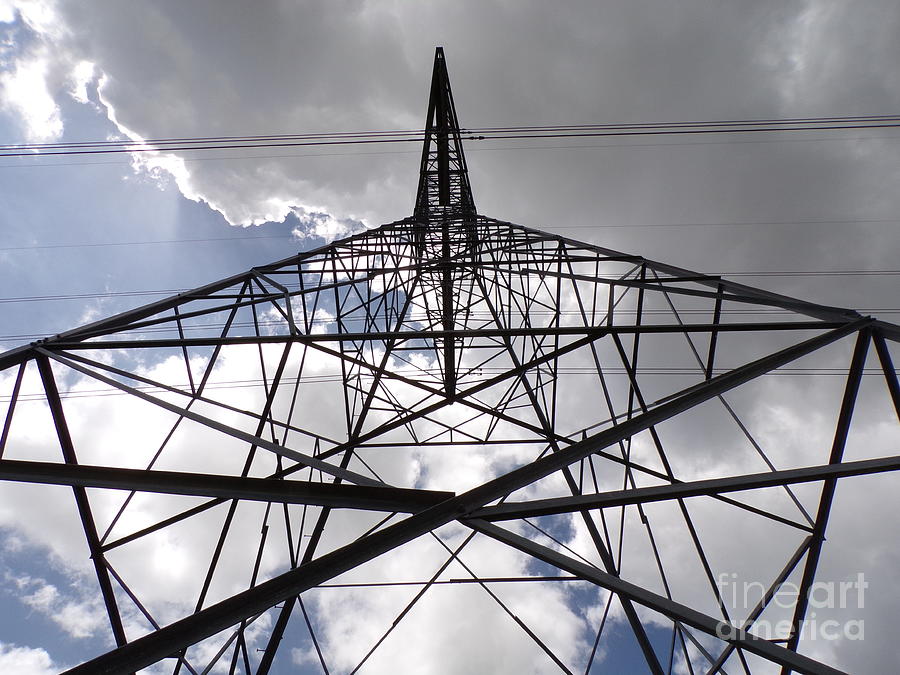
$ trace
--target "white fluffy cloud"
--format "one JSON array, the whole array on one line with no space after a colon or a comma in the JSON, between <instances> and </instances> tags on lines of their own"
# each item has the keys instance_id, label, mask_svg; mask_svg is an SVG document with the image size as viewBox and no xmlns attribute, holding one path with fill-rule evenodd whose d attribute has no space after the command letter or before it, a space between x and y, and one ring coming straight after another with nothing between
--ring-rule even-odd
<instances>
[{"instance_id":1,"label":"white fluffy cloud","mask_svg":"<svg viewBox=\"0 0 900 675\"><path fill-rule=\"evenodd\" d=\"M52 675L60 671L60 666L54 663L49 655L44 649L0 643L0 670L11 675Z\"/></svg>"},{"instance_id":2,"label":"white fluffy cloud","mask_svg":"<svg viewBox=\"0 0 900 675\"><path fill-rule=\"evenodd\" d=\"M47 79L49 67L48 54L39 52L26 59L18 59L13 70L0 74L0 96L6 109L18 113L25 127L26 138L31 141L45 142L58 140L64 130L58 107L47 86Z\"/></svg>"},{"instance_id":3,"label":"white fluffy cloud","mask_svg":"<svg viewBox=\"0 0 900 675\"><path fill-rule=\"evenodd\" d=\"M21 595L20 599L27 606L45 616L59 626L64 632L77 639L82 639L94 636L107 624L106 614L99 597L94 591L91 578L83 579L74 590L62 591L54 585L41 578L33 578L27 575L15 576L7 573L6 582L13 584Z\"/></svg>"}]
</instances>

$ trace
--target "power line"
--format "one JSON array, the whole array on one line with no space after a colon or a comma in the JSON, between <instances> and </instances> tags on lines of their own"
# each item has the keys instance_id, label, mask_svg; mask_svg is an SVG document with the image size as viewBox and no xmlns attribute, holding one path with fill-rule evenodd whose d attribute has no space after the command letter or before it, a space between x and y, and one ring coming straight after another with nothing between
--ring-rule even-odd
<instances>
[{"instance_id":1,"label":"power line","mask_svg":"<svg viewBox=\"0 0 900 675\"><path fill-rule=\"evenodd\" d=\"M776 271L772 270L715 272L707 273L711 276L738 277L835 277L858 276L900 276L900 269L883 269L879 270L828 270ZM169 295L189 291L187 288L173 289L92 292L73 294L56 294L37 296L16 296L0 297L0 303L10 303L63 300L94 299L102 299L118 297L135 297L151 295ZM868 311L882 311L873 309Z\"/></svg>"},{"instance_id":2,"label":"power line","mask_svg":"<svg viewBox=\"0 0 900 675\"><path fill-rule=\"evenodd\" d=\"M715 276L740 276L763 277L810 277L833 276L893 276L900 275L900 270L895 269L893 270L887 269L885 270L825 270L817 271L813 270L803 271L779 271L737 272L731 272L711 273Z\"/></svg>"},{"instance_id":3,"label":"power line","mask_svg":"<svg viewBox=\"0 0 900 675\"><path fill-rule=\"evenodd\" d=\"M567 124L484 127L470 127L461 129L462 134L498 133L564 132L595 131L599 130L618 131L693 128L721 128L771 126L789 126L819 124L858 124L863 123L882 125L900 122L900 115L880 115L875 116L814 117L810 118L769 118L734 120L618 123ZM422 129L393 130L349 132L329 132L294 134L269 134L154 138L138 140L95 140L24 144L0 144L0 150L8 150L115 147L156 145L160 146L184 143L225 143L271 141L356 139L404 137L423 137L426 131Z\"/></svg>"},{"instance_id":4,"label":"power line","mask_svg":"<svg viewBox=\"0 0 900 675\"><path fill-rule=\"evenodd\" d=\"M763 377L780 376L846 376L849 368L795 367L787 366L764 373ZM705 376L705 370L695 367L638 367L635 372L639 375L668 376ZM112 387L99 387L91 389L75 389L59 392L61 398L96 398L127 395L125 391ZM205 390L228 390L269 386L269 381L257 378L210 382L206 385ZM330 374L302 376L296 378L283 378L279 386L286 387L299 383L342 383L346 379L340 374ZM597 376L596 369L585 367L562 367L557 369L560 374ZM490 379L486 374L505 372L502 368L484 368L475 369L481 373L466 380L472 384ZM412 371L395 371L399 375L419 374L440 377L443 372L438 368L420 368ZM23 393L16 398L18 403L47 401L44 393ZM158 394L170 393L168 389L150 384L134 384L133 389ZM604 375L630 376L629 371L623 367L604 367ZM884 375L884 371L876 367L863 369L862 374L868 376ZM176 385L171 385L189 395L189 382ZM729 372L728 366L712 369L715 374ZM0 397L0 403L10 403L11 397Z\"/></svg>"},{"instance_id":5,"label":"power line","mask_svg":"<svg viewBox=\"0 0 900 675\"><path fill-rule=\"evenodd\" d=\"M467 152L489 152L525 150L564 150L642 148L724 145L812 142L838 142L884 140L900 140L900 136L868 136L784 138L770 139L760 138L695 141L691 141L684 138L671 142L650 142L548 145L509 145L498 147L480 147L468 148ZM225 155L201 157L178 157L183 162L238 161L257 159L299 159L329 157L353 157L377 155L420 155L419 150L381 150L365 152L353 151L348 152L270 153L247 155ZM45 163L23 163L0 164L0 169L10 169L52 167L131 165L132 161L97 161L63 162L55 159ZM35 157L39 156L32 153L26 156Z\"/></svg>"},{"instance_id":6,"label":"power line","mask_svg":"<svg viewBox=\"0 0 900 675\"><path fill-rule=\"evenodd\" d=\"M722 309L720 313L724 316L759 316L768 315L785 316L791 314L790 310L774 308L762 309ZM56 333L50 331L39 333L14 334L0 335L0 342L13 342L24 343L51 337ZM257 322L232 322L231 329L260 327L265 328L283 326L285 322L278 320L257 320ZM156 335L174 332L172 327L163 325L127 331L129 336L140 335ZM222 330L226 325L220 321L183 326L182 330L186 333L207 330ZM900 313L900 307L877 307L873 308L856 308L860 314L886 315ZM710 311L698 309L679 309L678 314L682 316L710 316ZM641 313L645 316L658 315L672 316L670 309L659 309L643 308ZM313 318L308 323L320 326L334 324L336 320L329 318ZM21 301L46 299L48 300L65 299L64 296L38 296L34 298L26 298ZM560 316L581 317L580 312L574 310L558 312ZM617 315L637 315L636 309L617 309ZM492 319L490 313L480 313L472 312L473 318ZM532 311L530 315L541 316L556 316L551 312ZM344 325L353 325L355 321L344 319ZM173 293L178 291L160 291L159 295ZM115 294L120 297L129 294ZM365 323L361 318L357 323ZM0 299L1 303L7 299Z\"/></svg>"},{"instance_id":7,"label":"power line","mask_svg":"<svg viewBox=\"0 0 900 675\"><path fill-rule=\"evenodd\" d=\"M646 223L630 224L604 224L572 225L560 226L555 230L585 229L654 228L721 227L783 226L804 225L842 225L865 224L891 224L900 223L900 219L894 218L886 219L852 219L761 221L713 222Z\"/></svg>"},{"instance_id":8,"label":"power line","mask_svg":"<svg viewBox=\"0 0 900 675\"><path fill-rule=\"evenodd\" d=\"M900 116L881 116L760 119L756 120L722 120L706 122L682 122L552 125L469 128L461 130L467 140L492 140L636 136L754 133L764 132L827 131L900 127ZM232 149L422 142L425 130L400 130L395 131L335 132L326 133L165 138L144 140L88 141L35 144L0 144L0 157L83 155L147 152L202 151Z\"/></svg>"},{"instance_id":9,"label":"power line","mask_svg":"<svg viewBox=\"0 0 900 675\"><path fill-rule=\"evenodd\" d=\"M814 225L894 224L900 222L896 217L887 219L850 219L816 220L754 221L719 222L638 223L620 224L567 225L548 229L548 231L562 231L576 229L619 229L648 228L728 227ZM0 247L0 251L4 252L51 249L92 248L165 244L202 243L225 241L243 242L256 240L293 239L292 235L261 235L257 236L239 236L132 241L41 244ZM773 273L729 272L722 275L766 275L785 276L789 273L771 272Z\"/></svg>"},{"instance_id":10,"label":"power line","mask_svg":"<svg viewBox=\"0 0 900 675\"><path fill-rule=\"evenodd\" d=\"M0 298L0 303L38 302L40 301L63 300L92 299L102 299L118 297L135 297L159 295L169 295L182 292L190 289L170 289L168 290L156 290L113 292L101 292L74 294L60 294L37 296L24 296Z\"/></svg>"},{"instance_id":11,"label":"power line","mask_svg":"<svg viewBox=\"0 0 900 675\"><path fill-rule=\"evenodd\" d=\"M184 243L200 243L224 241L243 241L281 239L291 239L291 235L260 235L251 237L244 236L197 238L116 242L96 242L61 244L46 244L0 247L0 251L14 251L50 249L108 247Z\"/></svg>"}]
</instances>

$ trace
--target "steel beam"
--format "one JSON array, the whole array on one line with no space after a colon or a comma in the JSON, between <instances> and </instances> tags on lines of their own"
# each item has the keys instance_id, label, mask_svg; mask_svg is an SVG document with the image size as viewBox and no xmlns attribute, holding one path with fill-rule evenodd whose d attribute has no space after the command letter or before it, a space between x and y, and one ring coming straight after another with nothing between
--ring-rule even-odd
<instances>
[{"instance_id":1,"label":"steel beam","mask_svg":"<svg viewBox=\"0 0 900 675\"><path fill-rule=\"evenodd\" d=\"M286 342L309 344L337 342L380 342L392 340L397 342L478 338L483 339L518 337L651 334L793 331L827 330L836 328L848 322L775 322L708 324L643 324L639 326L568 326L523 328L398 331L345 332L319 334L207 337L176 339L157 338L137 339L94 340L90 342L58 341L41 346L46 349L85 350L171 348L250 344L282 344Z\"/></svg>"},{"instance_id":2,"label":"steel beam","mask_svg":"<svg viewBox=\"0 0 900 675\"><path fill-rule=\"evenodd\" d=\"M370 486L179 472L159 471L13 460L0 460L0 480L109 489L247 500L277 503L302 504L389 512L414 513L454 496L451 492L399 488L387 486Z\"/></svg>"},{"instance_id":3,"label":"steel beam","mask_svg":"<svg viewBox=\"0 0 900 675\"><path fill-rule=\"evenodd\" d=\"M494 522L572 512L587 509L605 508L700 496L713 496L725 493L856 476L900 470L900 456L890 457L751 474L612 491L594 494L561 497L523 502L507 502L494 506L486 507L472 513L472 517Z\"/></svg>"},{"instance_id":4,"label":"steel beam","mask_svg":"<svg viewBox=\"0 0 900 675\"><path fill-rule=\"evenodd\" d=\"M841 320L857 320L863 317L854 310L811 303L731 281L710 276L708 280L700 280L696 283L708 286L717 290L719 285L732 294L758 298L760 304L767 304L784 308L803 314L828 321ZM592 251L606 257L621 257L627 255L618 251L593 244L583 242L559 235L550 234L512 223L485 217L486 221L506 226L532 236L539 236L545 239L563 242L578 250ZM673 276L696 276L695 272L661 262L638 257L637 262L645 263L651 269ZM890 328L892 339L900 339L900 328L892 324L878 322L880 327Z\"/></svg>"},{"instance_id":5,"label":"steel beam","mask_svg":"<svg viewBox=\"0 0 900 675\"><path fill-rule=\"evenodd\" d=\"M873 331L873 340L885 378L885 379L898 420L900 420L900 385L890 352L883 336L879 330Z\"/></svg>"},{"instance_id":6,"label":"steel beam","mask_svg":"<svg viewBox=\"0 0 900 675\"><path fill-rule=\"evenodd\" d=\"M25 369L27 364L24 362L19 365L12 391L10 397L3 425L2 432L0 432L0 459L3 456L10 431L13 418L21 387Z\"/></svg>"},{"instance_id":7,"label":"steel beam","mask_svg":"<svg viewBox=\"0 0 900 675\"><path fill-rule=\"evenodd\" d=\"M545 562L616 593L679 622L698 629L725 642L758 655L776 664L786 664L799 672L811 675L847 675L838 670L725 623L691 608L562 554L538 543L482 520L474 519L465 522L473 529Z\"/></svg>"},{"instance_id":8,"label":"steel beam","mask_svg":"<svg viewBox=\"0 0 900 675\"><path fill-rule=\"evenodd\" d=\"M126 644L127 638L108 571L105 557L102 551L91 507L85 489L76 485L73 490L77 507L89 550L116 644L120 646ZM45 357L38 357L37 363L59 442L65 462L70 465L77 465L77 457L49 360Z\"/></svg>"},{"instance_id":9,"label":"steel beam","mask_svg":"<svg viewBox=\"0 0 900 675\"><path fill-rule=\"evenodd\" d=\"M174 654L184 648L261 612L454 520L461 518L490 502L534 482L595 452L652 426L771 370L819 349L868 325L869 320L861 320L767 356L728 373L712 378L671 401L553 454L548 455L410 517L396 524L373 533L209 607L68 671L73 675L101 675L135 671Z\"/></svg>"},{"instance_id":10,"label":"steel beam","mask_svg":"<svg viewBox=\"0 0 900 675\"><path fill-rule=\"evenodd\" d=\"M837 478L827 478L824 483L815 520L815 524L802 576L797 594L797 600L791 623L792 627L787 647L793 650L797 649L801 633L801 625L804 620L809 601L809 593L815 578L824 540L837 482ZM872 330L868 327L859 332L852 358L829 459L830 464L837 464L841 463L865 363ZM786 664L782 669L782 675L789 675L790 669Z\"/></svg>"},{"instance_id":11,"label":"steel beam","mask_svg":"<svg viewBox=\"0 0 900 675\"><path fill-rule=\"evenodd\" d=\"M83 374L149 402L180 416L202 424L228 435L320 471L329 475L337 476L359 485L383 485L381 482L345 469L340 468L322 460L263 439L187 409L171 403L96 372L58 354L38 348L39 352Z\"/></svg>"}]
</instances>

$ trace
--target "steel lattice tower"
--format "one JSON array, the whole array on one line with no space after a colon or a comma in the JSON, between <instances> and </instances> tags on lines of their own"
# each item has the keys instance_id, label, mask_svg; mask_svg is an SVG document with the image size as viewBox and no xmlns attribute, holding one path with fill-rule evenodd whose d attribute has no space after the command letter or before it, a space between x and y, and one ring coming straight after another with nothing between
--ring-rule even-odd
<instances>
[{"instance_id":1,"label":"steel lattice tower","mask_svg":"<svg viewBox=\"0 0 900 675\"><path fill-rule=\"evenodd\" d=\"M6 405L0 442L0 478L21 491L23 520L35 499L54 500L79 524L116 646L69 673L188 672L274 673L298 644L315 656L315 670L343 672L327 620L343 621L345 646L364 673L386 649L394 660L405 650L390 642L432 598L479 597L519 642L496 649L529 650L536 672L600 669L598 650L616 650L623 629L648 672L840 672L802 654L801 629L822 557L838 543L824 540L839 479L900 469L900 456L850 461L844 453L864 375L874 372L896 428L900 394L889 347L900 338L899 327L846 310L814 304L480 215L476 211L443 52L436 52L414 215L0 355ZM770 393L766 375L783 368L823 369L823 364L845 369L828 422L829 443L811 462L761 438L743 411ZM754 572L767 589L753 608L735 608L718 582L731 563L763 547L772 564ZM590 637L573 647L554 637L555 614L527 615L514 589L543 589L589 625ZM788 579L799 584L798 599L786 613L793 630L785 642L756 636L753 625L776 609L771 599ZM183 580L172 581L170 562L154 582L154 554L180 544L189 552ZM360 626L319 602L325 594L344 593L358 604ZM392 597L388 622L372 627L363 597ZM110 393L120 412L97 420L91 391ZM394 663L394 672L441 672L440 663ZM438 625L417 637L425 654L441 637Z\"/></svg>"}]
</instances>

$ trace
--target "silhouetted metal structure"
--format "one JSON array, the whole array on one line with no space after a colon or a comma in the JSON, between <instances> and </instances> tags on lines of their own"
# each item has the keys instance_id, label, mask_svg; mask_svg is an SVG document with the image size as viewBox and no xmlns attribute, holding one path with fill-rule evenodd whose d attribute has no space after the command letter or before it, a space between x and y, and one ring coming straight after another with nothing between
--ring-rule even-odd
<instances>
[{"instance_id":1,"label":"silhouetted metal structure","mask_svg":"<svg viewBox=\"0 0 900 675\"><path fill-rule=\"evenodd\" d=\"M71 488L116 646L69 673L126 673L159 663L172 672L268 672L289 656L288 637L313 643L320 668L327 671L326 613L309 606L309 598L354 571L357 589L412 584L408 600L373 644L359 644L360 666L369 662L411 609L442 584L475 584L514 622L536 653L536 670L588 671L599 666L598 648L615 650L623 639L610 637L611 615L634 636L635 654L650 672L750 671L764 662L807 673L840 672L797 651L839 478L900 470L900 456L844 462L843 454L864 372L877 370L893 412L900 411L900 390L888 346L900 337L897 327L847 310L813 304L477 214L443 53L437 49L414 215L0 355L0 370L8 383L1 444L0 479ZM746 401L765 394L762 376L797 363L821 369L820 353L832 363L850 353L829 450L811 467L765 445L738 412ZM605 590L596 595L565 596L591 626L591 638L572 662L538 622L526 620L501 596L515 582ZM733 516L736 528L759 523L740 536L765 549L777 538L790 550L765 577L766 591L746 613L732 607L718 582L731 541L709 527ZM147 558L175 529L207 553L189 562L197 587L187 612L159 602ZM91 384L118 395L132 433L110 445L95 425L74 424L76 395ZM368 563L423 538L439 550L442 561L427 579L365 578ZM527 573L485 578L464 555L474 539L488 538L525 555ZM753 627L788 578L800 584L786 643L755 636ZM443 475L430 458L483 457L480 480L455 490L429 482ZM40 407L54 430L55 448L31 456L29 406ZM693 550L692 558L667 563L666 531ZM735 457L734 465L757 470L701 470L710 457ZM815 493L796 494L793 485L819 485Z\"/></svg>"}]
</instances>

